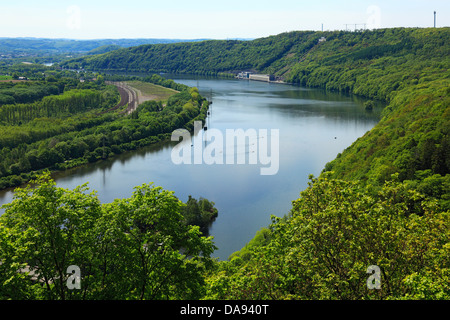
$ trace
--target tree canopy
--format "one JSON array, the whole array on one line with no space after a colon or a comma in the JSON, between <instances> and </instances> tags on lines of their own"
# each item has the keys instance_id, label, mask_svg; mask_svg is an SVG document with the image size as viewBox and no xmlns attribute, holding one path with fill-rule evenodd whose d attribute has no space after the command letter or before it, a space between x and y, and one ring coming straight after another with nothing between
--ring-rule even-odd
<instances>
[{"instance_id":1,"label":"tree canopy","mask_svg":"<svg viewBox=\"0 0 450 320\"><path fill-rule=\"evenodd\" d=\"M208 299L314 299L364 300L371 299L437 299L448 300L450 296L450 248L449 244L450 230L450 211L443 212L436 202L396 181L388 181L380 191L371 187L362 187L360 183L334 179L328 173L311 179L309 186L294 203L290 215L284 218L273 217L271 225L267 230L263 240L245 248L245 255L238 253L233 255L230 261L224 262L208 277ZM371 290L367 285L367 268L373 264L381 269L381 290Z\"/></svg>"},{"instance_id":2,"label":"tree canopy","mask_svg":"<svg viewBox=\"0 0 450 320\"><path fill-rule=\"evenodd\" d=\"M184 204L170 192L149 183L136 187L131 197L126 199L116 199L113 203L101 204L95 192L91 192L86 184L71 190L59 188L46 172L35 181L36 187L29 186L15 190L15 200L3 207L7 210L0 218L0 299L154 299L198 299L204 295L204 272L212 267L211 255L215 249L211 238L203 237L198 227L186 224L181 213ZM66 271L69 266L78 266L81 275L79 291L66 285L72 275Z\"/></svg>"}]
</instances>

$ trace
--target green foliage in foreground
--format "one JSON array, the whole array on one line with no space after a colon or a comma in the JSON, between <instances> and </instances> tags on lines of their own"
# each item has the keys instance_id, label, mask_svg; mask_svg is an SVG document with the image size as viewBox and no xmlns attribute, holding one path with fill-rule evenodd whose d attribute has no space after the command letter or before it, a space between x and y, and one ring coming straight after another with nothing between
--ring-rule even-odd
<instances>
[{"instance_id":1,"label":"green foliage in foreground","mask_svg":"<svg viewBox=\"0 0 450 320\"><path fill-rule=\"evenodd\" d=\"M211 238L202 237L199 227L186 224L181 213L184 204L170 192L147 184L137 187L129 199L116 199L113 203L101 204L94 192L90 192L86 184L70 190L57 187L47 173L35 180L37 187L16 188L14 202L3 206L7 210L0 218L0 299L199 299L205 295L204 272L212 267L211 255L215 248ZM81 289L68 289L67 284L67 268L72 265L79 266L81 273Z\"/></svg>"},{"instance_id":2,"label":"green foliage in foreground","mask_svg":"<svg viewBox=\"0 0 450 320\"><path fill-rule=\"evenodd\" d=\"M410 188L395 177L380 189L351 182L329 178L329 172L316 179L311 178L309 186L294 203L290 215L284 219L273 217L273 223L240 252L233 255L230 261L215 262L210 257L215 248L211 238L204 237L198 227L186 223L186 207L171 192L147 184L137 187L130 199L116 199L113 203L101 204L93 191L90 194L86 184L71 190L56 187L47 173L35 181L37 187L18 188L13 202L4 206L6 212L0 218L0 299L450 299L450 212L442 210L437 201ZM67 268L70 264L81 268L81 289L67 289ZM381 270L381 290L367 288L367 267L377 265ZM189 198L191 208L195 199Z\"/></svg>"},{"instance_id":3,"label":"green foliage in foreground","mask_svg":"<svg viewBox=\"0 0 450 320\"><path fill-rule=\"evenodd\" d=\"M386 183L381 190L370 187L362 187L360 183L331 179L327 173L316 179L311 179L309 186L294 203L290 216L284 219L273 217L273 224L264 233L264 240L253 246L246 246L244 255L237 253L228 261L219 263L217 269L209 275L207 298L214 299L450 299L450 212L441 210L435 201L409 188L403 183L392 181ZM381 290L369 290L367 286L367 267L377 265L381 270Z\"/></svg>"}]
</instances>

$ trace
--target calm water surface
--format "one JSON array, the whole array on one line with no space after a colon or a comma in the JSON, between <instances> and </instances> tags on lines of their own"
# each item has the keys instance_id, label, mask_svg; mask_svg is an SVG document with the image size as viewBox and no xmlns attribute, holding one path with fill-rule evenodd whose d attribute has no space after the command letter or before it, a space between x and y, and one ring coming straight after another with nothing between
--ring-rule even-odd
<instances>
[{"instance_id":1,"label":"calm water surface","mask_svg":"<svg viewBox=\"0 0 450 320\"><path fill-rule=\"evenodd\" d=\"M225 129L279 129L279 169L276 175L260 175L261 164L222 165L188 164L175 165L171 160L171 152L176 143L168 142L121 155L109 160L54 174L58 186L71 189L88 181L91 189L97 191L101 202L111 202L116 198L130 197L134 187L149 182L175 192L176 196L185 202L190 194L195 198L204 197L214 202L220 214L209 230L218 249L214 256L226 260L230 254L242 248L255 234L259 229L270 225L270 215L283 216L289 212L292 200L297 199L301 191L306 188L309 174L318 175L326 164L358 138L373 127L379 120L379 109L372 112L365 111L362 100L352 97L289 85L240 80L205 79L183 78L173 78L178 82L198 87L201 94L213 101L207 123L209 129L219 129L225 137ZM0 205L12 201L12 191L2 191L0 195Z\"/></svg>"}]
</instances>

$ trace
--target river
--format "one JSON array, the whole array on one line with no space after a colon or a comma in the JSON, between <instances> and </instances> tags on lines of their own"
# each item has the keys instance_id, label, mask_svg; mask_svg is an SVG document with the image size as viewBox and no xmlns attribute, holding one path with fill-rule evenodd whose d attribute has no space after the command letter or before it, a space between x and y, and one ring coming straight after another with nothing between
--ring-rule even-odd
<instances>
[{"instance_id":1,"label":"river","mask_svg":"<svg viewBox=\"0 0 450 320\"><path fill-rule=\"evenodd\" d=\"M324 166L358 138L373 127L379 120L380 106L369 112L364 109L364 101L356 97L290 85L243 80L183 77L176 76L175 81L199 88L200 93L212 101L205 134L216 131L225 133L227 129L254 129L259 133L261 129L267 129L269 134L274 130L279 131L279 167L275 175L262 175L260 170L264 165L247 163L241 164L174 164L171 157L175 142L167 142L120 155L115 158L54 174L58 186L70 189L89 181L90 190L97 190L99 199L104 203L130 196L135 186L151 182L168 190L172 190L180 200L187 201L189 194L196 198L203 197L215 202L219 215L209 230L218 249L213 256L224 260L251 240L258 230L269 225L271 215L282 216L288 213L291 207L291 202L299 197L299 193L306 188L309 174L319 175ZM13 193L7 190L0 192L0 205L12 201Z\"/></svg>"}]
</instances>

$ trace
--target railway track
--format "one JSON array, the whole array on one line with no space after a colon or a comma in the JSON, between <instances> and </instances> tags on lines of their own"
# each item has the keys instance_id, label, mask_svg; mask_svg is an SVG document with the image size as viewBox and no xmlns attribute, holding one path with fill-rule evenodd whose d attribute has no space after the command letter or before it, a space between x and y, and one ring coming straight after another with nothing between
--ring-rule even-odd
<instances>
[{"instance_id":1,"label":"railway track","mask_svg":"<svg viewBox=\"0 0 450 320\"><path fill-rule=\"evenodd\" d=\"M135 90L124 83L122 82L114 82L106 81L107 84L116 86L119 92L121 99L118 105L117 105L111 109L110 108L107 112L120 108L128 104L127 109L123 112L128 114L132 113L136 109L139 104L139 100L138 95Z\"/></svg>"}]
</instances>

